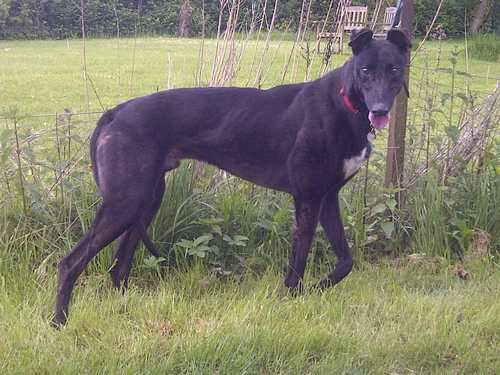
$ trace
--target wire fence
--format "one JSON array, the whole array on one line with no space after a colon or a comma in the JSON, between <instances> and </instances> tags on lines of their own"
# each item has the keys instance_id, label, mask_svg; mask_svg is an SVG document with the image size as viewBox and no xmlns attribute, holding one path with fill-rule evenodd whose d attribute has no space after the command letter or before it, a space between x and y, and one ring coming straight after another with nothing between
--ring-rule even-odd
<instances>
[{"instance_id":1,"label":"wire fence","mask_svg":"<svg viewBox=\"0 0 500 375\"><path fill-rule=\"evenodd\" d=\"M411 66L410 73L411 94L408 107L404 186L408 187L415 182L419 175L428 172L430 168L449 168L459 160L466 164L478 166L486 160L486 155L492 152L498 153L498 133L500 118L498 111L498 77L466 74L455 70L453 66L442 68ZM88 138L102 111L74 112L67 109L63 113L23 115L15 108L10 108L0 119L3 124L0 139L0 165L2 169L2 200L15 204L17 198L22 198L24 208L49 198L64 201L68 190L76 184L92 183L88 149ZM470 139L482 147L471 148ZM466 143L470 146L463 148L453 146ZM35 126L40 119L44 121L44 126ZM377 147L384 150L384 143L378 143ZM447 145L448 152L443 152L443 145ZM375 167L382 168L381 161ZM494 87L490 91L483 87Z\"/></svg>"}]
</instances>

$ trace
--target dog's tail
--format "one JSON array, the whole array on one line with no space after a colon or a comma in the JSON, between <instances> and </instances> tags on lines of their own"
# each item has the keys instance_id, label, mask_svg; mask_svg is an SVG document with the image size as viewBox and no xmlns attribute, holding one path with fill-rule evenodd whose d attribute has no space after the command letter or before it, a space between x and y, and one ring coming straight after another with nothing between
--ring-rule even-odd
<instances>
[{"instance_id":1,"label":"dog's tail","mask_svg":"<svg viewBox=\"0 0 500 375\"><path fill-rule=\"evenodd\" d=\"M141 222L137 223L141 240L144 244L148 250L154 257L159 258L161 256L159 252L153 243L153 242L147 231L147 229L143 223Z\"/></svg>"},{"instance_id":2,"label":"dog's tail","mask_svg":"<svg viewBox=\"0 0 500 375\"><path fill-rule=\"evenodd\" d=\"M97 122L97 125L90 139L90 150L91 164L95 179L98 186L100 186L98 166L97 159L97 142L99 138L101 132L106 125L113 121L116 111L117 107L106 111Z\"/></svg>"}]
</instances>

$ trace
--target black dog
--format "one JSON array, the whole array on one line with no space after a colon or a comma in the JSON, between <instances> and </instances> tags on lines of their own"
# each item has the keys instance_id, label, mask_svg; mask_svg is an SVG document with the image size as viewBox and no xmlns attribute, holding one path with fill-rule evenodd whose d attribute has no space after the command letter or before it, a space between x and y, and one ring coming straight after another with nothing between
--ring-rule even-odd
<instances>
[{"instance_id":1,"label":"black dog","mask_svg":"<svg viewBox=\"0 0 500 375\"><path fill-rule=\"evenodd\" d=\"M141 238L153 254L158 255L146 230L160 206L165 188L164 173L178 167L182 158L203 160L255 184L289 193L294 197L296 214L289 265L284 284L293 289L300 288L311 243L319 220L338 258L336 268L319 283L319 287L328 287L341 281L352 269L353 261L344 231L339 206L338 191L355 174L370 155L374 129L383 128L389 120L389 112L396 96L403 86L408 49L411 45L407 30L389 30L386 40L375 40L370 29L353 32L350 43L354 57L343 66L312 82L279 86L268 90L245 88L197 88L168 90L128 101L106 112L99 121L91 139L91 155L93 171L102 196L102 203L88 232L59 263L59 279L55 321L57 325L65 323L71 294L76 281L90 260L108 244L120 236L111 275L115 287L126 286L137 244Z\"/></svg>"}]
</instances>

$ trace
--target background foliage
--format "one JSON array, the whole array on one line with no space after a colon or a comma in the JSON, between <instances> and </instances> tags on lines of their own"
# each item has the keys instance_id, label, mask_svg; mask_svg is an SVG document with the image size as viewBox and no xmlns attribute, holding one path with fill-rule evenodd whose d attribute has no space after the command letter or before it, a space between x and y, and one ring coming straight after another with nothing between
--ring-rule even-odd
<instances>
[{"instance_id":1,"label":"background foliage","mask_svg":"<svg viewBox=\"0 0 500 375\"><path fill-rule=\"evenodd\" d=\"M146 35L178 36L179 11L184 0L113 0L109 1L97 0L0 0L0 39L61 39L82 36L81 18L83 5L87 36L100 37L116 36L118 31L123 37L137 34ZM443 2L436 24L441 26L449 37L461 36L474 17L474 12L481 0L449 0ZM205 32L207 36L216 35L221 8L225 14L234 1L192 0L189 2L194 11L190 24L191 36L198 36L202 35L202 25L205 20ZM293 30L298 30L303 0L280 0L278 4L276 27L283 30L289 27ZM438 8L440 0L415 0L415 22L414 37L424 36ZM260 22L261 17L254 17L266 8L269 20L272 12L272 4L266 4L260 0L241 0L239 15L241 29L249 28L252 22ZM492 1L481 29L485 33L500 33L500 2ZM330 0L311 0L311 20L323 20L330 6ZM374 10L376 0L356 0L352 4L365 4Z\"/></svg>"}]
</instances>

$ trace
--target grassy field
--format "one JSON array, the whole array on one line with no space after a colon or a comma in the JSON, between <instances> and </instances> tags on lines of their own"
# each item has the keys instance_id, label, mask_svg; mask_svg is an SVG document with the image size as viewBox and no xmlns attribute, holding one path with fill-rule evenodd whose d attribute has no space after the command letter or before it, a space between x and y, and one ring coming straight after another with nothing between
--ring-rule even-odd
<instances>
[{"instance_id":1,"label":"grassy field","mask_svg":"<svg viewBox=\"0 0 500 375\"><path fill-rule=\"evenodd\" d=\"M431 170L407 192L403 207L396 209L393 190L382 187L386 132L377 137L375 152L368 167L342 191L344 223L356 260L355 270L344 282L322 294L307 293L295 299L289 295L283 285L293 218L290 197L230 178L222 178L215 170L187 162L167 178L167 198L149 232L165 258L157 262L139 249L130 288L122 294L112 288L107 273L112 249L106 249L91 263L75 289L69 322L60 332L49 327L55 301L57 263L78 240L91 221L99 200L89 167L86 140L102 110L130 98L173 87L219 84L265 87L316 78L322 69L321 57L312 53L306 44L272 41L266 54L263 42L250 42L240 60L214 65L217 44L207 40L200 58L200 40L165 38L86 40L84 58L82 41L0 41L0 106L4 112L0 133L2 170L0 193L0 374L348 374L496 374L500 372L500 305L497 301L500 290L498 255L500 248L500 183L497 139L484 149L489 156L480 167L468 166L443 182L438 168ZM500 76L500 64L469 59L461 51L454 60L456 41L427 43L414 58L410 76L409 154L416 151L425 118L430 141L435 149L445 141L443 130L451 121L457 127L494 88ZM310 285L329 272L335 262L320 228L308 265L305 284ZM193 255L179 245L208 235L207 245L217 245L217 254L193 248ZM335 55L330 67L340 66L349 57ZM8 143L12 144L12 154L5 158ZM73 114L60 116L69 107ZM389 209L391 220L381 214ZM236 236L248 236L235 243Z\"/></svg>"},{"instance_id":2,"label":"grassy field","mask_svg":"<svg viewBox=\"0 0 500 375\"><path fill-rule=\"evenodd\" d=\"M216 47L214 40L205 41L203 59L199 59L201 42L193 39L155 38L139 39L86 40L86 57L87 71L94 87L90 87L89 107L87 108L84 74L83 46L81 40L47 41L0 41L0 63L2 67L0 74L0 105L7 107L17 105L23 114L46 114L61 113L66 106L77 112L89 110L99 111L131 98L174 87L205 85L209 84ZM295 47L291 41L272 41L264 59L261 86L267 88L282 83L296 82L316 78L321 64L321 57L301 47ZM475 60L466 61L463 47L458 47L461 52L455 69L460 72L467 72L479 78L467 80L471 90L486 93L494 87L500 75L500 64ZM422 68L434 69L438 66L443 69L450 69L453 48L461 41L448 41L441 47L444 51L440 52L438 42L430 42L414 57L410 83L422 80ZM240 69L236 72L235 85L254 86L257 62L263 54L263 40L259 45L240 46L245 52ZM345 55L333 55L332 68L342 65L349 56ZM451 80L448 73L440 77L442 85L450 85ZM464 87L465 77L460 75L457 86ZM312 60L309 74L306 55ZM257 60L253 57L257 50Z\"/></svg>"},{"instance_id":3,"label":"grassy field","mask_svg":"<svg viewBox=\"0 0 500 375\"><path fill-rule=\"evenodd\" d=\"M144 374L474 374L496 374L500 369L500 332L498 294L500 290L500 272L487 263L475 261L467 264L469 275L467 282L457 276L457 269L431 260L411 257L383 264L363 264L344 282L323 294L308 294L292 299L283 289L281 272L270 270L259 278L249 276L222 281L197 267L186 273L174 273L162 278L142 276L133 280L131 288L122 294L112 289L104 276L93 275L82 280L76 289L69 324L59 332L50 328L49 323L56 280L52 270L46 275L19 275L13 270L2 276L0 288L0 329L3 339L0 344L0 374Z\"/></svg>"},{"instance_id":4,"label":"grassy field","mask_svg":"<svg viewBox=\"0 0 500 375\"><path fill-rule=\"evenodd\" d=\"M209 85L217 44L212 40L207 40L203 46L204 56L200 59L201 41L193 39L154 38L140 39L87 40L86 45L86 57L87 71L94 88L90 89L90 110L99 111L131 98L174 87ZM78 112L87 110L84 77L83 45L81 40L68 40L64 41L0 41L0 63L5 67L0 74L2 89L0 96L0 103L4 106L18 105L24 113L36 114L61 112L64 107L69 107ZM264 72L265 80L261 80L260 86L267 88L285 82L306 80L305 63L301 58L293 63L298 66L289 68L283 80L282 74L293 47L293 42L272 41L264 63ZM236 71L237 78L232 84L243 86L254 85L255 74L249 70L253 63L255 70L263 53L263 42L246 47L241 41L239 48L245 51L242 64L246 69ZM338 66L345 61L348 56L336 56L334 66ZM256 50L257 57L253 58ZM270 68L269 74L265 73Z\"/></svg>"}]
</instances>

